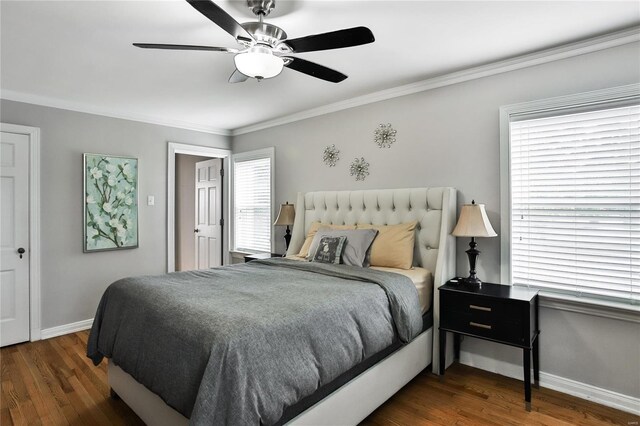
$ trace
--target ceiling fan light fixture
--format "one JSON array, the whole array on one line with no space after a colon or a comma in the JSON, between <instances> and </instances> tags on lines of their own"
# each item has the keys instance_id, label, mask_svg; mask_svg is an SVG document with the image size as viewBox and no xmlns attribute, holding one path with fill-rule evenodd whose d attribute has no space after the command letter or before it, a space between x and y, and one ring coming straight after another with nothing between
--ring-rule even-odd
<instances>
[{"instance_id":1,"label":"ceiling fan light fixture","mask_svg":"<svg viewBox=\"0 0 640 426\"><path fill-rule=\"evenodd\" d=\"M245 51L234 56L235 66L239 72L249 77L260 79L265 79L274 77L280 74L284 65L284 61L279 57L274 55L269 48L258 46L254 46Z\"/></svg>"}]
</instances>

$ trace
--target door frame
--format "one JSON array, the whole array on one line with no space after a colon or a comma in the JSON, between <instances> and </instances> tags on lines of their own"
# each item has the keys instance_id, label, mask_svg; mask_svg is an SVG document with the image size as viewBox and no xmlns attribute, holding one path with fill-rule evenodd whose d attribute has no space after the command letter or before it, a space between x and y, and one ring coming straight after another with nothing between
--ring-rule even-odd
<instances>
[{"instance_id":1,"label":"door frame","mask_svg":"<svg viewBox=\"0 0 640 426\"><path fill-rule=\"evenodd\" d=\"M0 131L5 132L25 135L29 136L29 261L29 300L30 312L29 319L30 341L41 340L41 243L40 218L40 128L4 123L0 123Z\"/></svg>"},{"instance_id":2,"label":"door frame","mask_svg":"<svg viewBox=\"0 0 640 426\"><path fill-rule=\"evenodd\" d=\"M175 272L175 159L176 154L183 154L199 156L205 156L213 158L221 158L223 162L225 172L229 171L231 153L231 149L226 149L172 142L168 142L167 181L167 273ZM227 179L223 179L223 195L222 199L223 205L223 217L226 221L222 231L223 248L222 255L222 264L225 265L229 263L229 221L228 219L230 211L229 197L230 189L230 179L228 176Z\"/></svg>"}]
</instances>

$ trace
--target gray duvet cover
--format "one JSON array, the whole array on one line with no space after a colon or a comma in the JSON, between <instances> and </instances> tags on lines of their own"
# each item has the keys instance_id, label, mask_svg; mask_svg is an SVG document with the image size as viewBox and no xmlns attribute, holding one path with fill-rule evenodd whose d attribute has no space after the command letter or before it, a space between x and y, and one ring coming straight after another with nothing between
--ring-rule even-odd
<instances>
[{"instance_id":1,"label":"gray duvet cover","mask_svg":"<svg viewBox=\"0 0 640 426\"><path fill-rule=\"evenodd\" d=\"M106 356L191 421L192 425L269 425L278 421L285 409L367 358L399 340L404 343L411 341L422 330L422 318L416 288L406 276L355 267L271 259L215 269L122 279L109 286L101 299L89 338L87 354L97 366Z\"/></svg>"}]
</instances>

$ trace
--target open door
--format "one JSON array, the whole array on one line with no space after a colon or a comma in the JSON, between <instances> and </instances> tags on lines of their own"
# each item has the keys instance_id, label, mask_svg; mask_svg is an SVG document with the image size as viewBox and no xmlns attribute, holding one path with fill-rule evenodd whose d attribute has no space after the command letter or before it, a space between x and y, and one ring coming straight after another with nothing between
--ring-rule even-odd
<instances>
[{"instance_id":1,"label":"open door","mask_svg":"<svg viewBox=\"0 0 640 426\"><path fill-rule=\"evenodd\" d=\"M222 265L222 228L224 224L222 216L222 159L217 158L196 163L195 184L195 236L195 247L196 269L206 269Z\"/></svg>"}]
</instances>

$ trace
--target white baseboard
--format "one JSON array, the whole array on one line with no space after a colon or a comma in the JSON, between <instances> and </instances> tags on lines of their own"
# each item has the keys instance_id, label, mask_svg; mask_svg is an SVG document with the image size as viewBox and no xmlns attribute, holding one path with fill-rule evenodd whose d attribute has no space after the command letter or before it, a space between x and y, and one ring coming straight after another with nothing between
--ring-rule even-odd
<instances>
[{"instance_id":1,"label":"white baseboard","mask_svg":"<svg viewBox=\"0 0 640 426\"><path fill-rule=\"evenodd\" d=\"M91 328L93 322L93 318L85 320L76 322L59 326L49 328L41 330L41 339L47 339L59 336L76 332L84 330Z\"/></svg>"},{"instance_id":2,"label":"white baseboard","mask_svg":"<svg viewBox=\"0 0 640 426\"><path fill-rule=\"evenodd\" d=\"M610 407L634 414L640 415L640 398L630 396L570 379L547 373L540 371L540 386L601 404ZM494 359L473 353L461 351L460 356L460 363L480 369L520 380L523 380L523 372L522 365L518 365Z\"/></svg>"}]
</instances>

